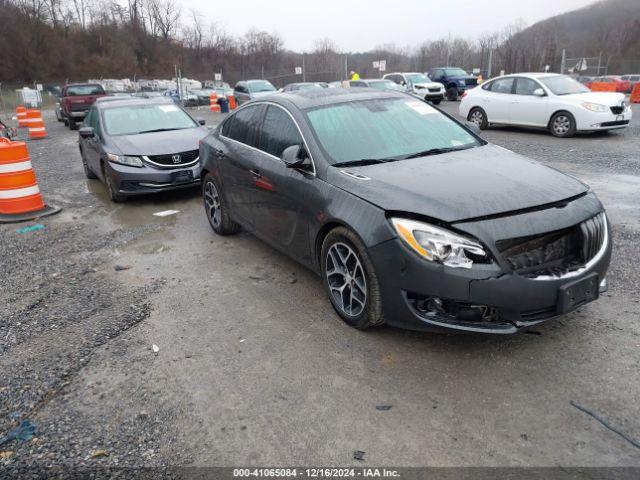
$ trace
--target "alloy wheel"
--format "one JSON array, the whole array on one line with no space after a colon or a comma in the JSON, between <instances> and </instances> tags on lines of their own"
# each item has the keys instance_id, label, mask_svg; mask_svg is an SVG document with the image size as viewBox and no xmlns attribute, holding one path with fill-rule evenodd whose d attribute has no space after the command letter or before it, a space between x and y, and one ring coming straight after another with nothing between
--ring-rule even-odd
<instances>
[{"instance_id":1,"label":"alloy wheel","mask_svg":"<svg viewBox=\"0 0 640 480\"><path fill-rule=\"evenodd\" d=\"M571 125L571 120L565 115L560 115L555 118L553 125L554 132L558 135L563 135L567 133L570 129Z\"/></svg>"},{"instance_id":2,"label":"alloy wheel","mask_svg":"<svg viewBox=\"0 0 640 480\"><path fill-rule=\"evenodd\" d=\"M220 199L219 194L215 185L212 181L208 181L205 186L204 199L205 197L205 204L207 208L207 213L213 226L217 228L220 226L222 219L222 212L220 206Z\"/></svg>"},{"instance_id":3,"label":"alloy wheel","mask_svg":"<svg viewBox=\"0 0 640 480\"><path fill-rule=\"evenodd\" d=\"M484 120L484 118L483 113L479 110L475 110L471 115L470 117L470 121L475 124L479 127L481 126Z\"/></svg>"},{"instance_id":4,"label":"alloy wheel","mask_svg":"<svg viewBox=\"0 0 640 480\"><path fill-rule=\"evenodd\" d=\"M365 274L359 258L353 249L344 243L339 242L332 245L329 249L326 256L326 277L330 292L336 306L348 316L357 317L364 311L367 299L367 287Z\"/></svg>"}]
</instances>

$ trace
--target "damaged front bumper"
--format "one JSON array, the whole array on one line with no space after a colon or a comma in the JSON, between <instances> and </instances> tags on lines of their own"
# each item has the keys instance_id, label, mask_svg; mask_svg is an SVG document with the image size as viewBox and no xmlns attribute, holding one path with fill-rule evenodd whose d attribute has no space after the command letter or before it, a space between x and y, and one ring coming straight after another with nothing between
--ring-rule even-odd
<instances>
[{"instance_id":1,"label":"damaged front bumper","mask_svg":"<svg viewBox=\"0 0 640 480\"><path fill-rule=\"evenodd\" d=\"M491 264L476 264L470 269L451 268L419 258L398 239L391 240L372 248L370 252L379 280L386 323L406 329L434 331L459 331L510 334L539 323L568 313L598 298L599 294L607 289L606 276L611 254L610 232L607 224L604 239L597 252L581 266L562 273L534 276L518 274L492 249L495 259ZM568 207L473 223L459 226L489 244L487 232L492 232L495 238L501 235L526 236L539 227L540 219L546 214L550 217L549 231L578 224L598 213L598 202L587 196Z\"/></svg>"}]
</instances>

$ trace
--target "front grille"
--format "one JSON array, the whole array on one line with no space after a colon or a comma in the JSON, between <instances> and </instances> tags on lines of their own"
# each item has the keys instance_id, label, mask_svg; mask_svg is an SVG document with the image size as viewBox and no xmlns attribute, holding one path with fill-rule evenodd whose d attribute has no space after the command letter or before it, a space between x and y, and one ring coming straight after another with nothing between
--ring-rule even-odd
<instances>
[{"instance_id":1,"label":"front grille","mask_svg":"<svg viewBox=\"0 0 640 480\"><path fill-rule=\"evenodd\" d=\"M618 115L623 113L625 109L625 106L623 105L621 106L616 106L610 107L612 113Z\"/></svg>"},{"instance_id":2,"label":"front grille","mask_svg":"<svg viewBox=\"0 0 640 480\"><path fill-rule=\"evenodd\" d=\"M621 126L627 125L631 122L628 120L622 120L620 121L615 121L605 122L601 123L601 127Z\"/></svg>"},{"instance_id":3,"label":"front grille","mask_svg":"<svg viewBox=\"0 0 640 480\"><path fill-rule=\"evenodd\" d=\"M428 91L432 93L439 93L440 91L440 89L438 88L429 88Z\"/></svg>"},{"instance_id":4,"label":"front grille","mask_svg":"<svg viewBox=\"0 0 640 480\"><path fill-rule=\"evenodd\" d=\"M606 232L606 225L603 212L602 213L573 227L540 235L499 241L495 243L502 256L510 265L515 272L529 278L545 275L558 276L579 268L589 261L599 252L603 245Z\"/></svg>"},{"instance_id":5,"label":"front grille","mask_svg":"<svg viewBox=\"0 0 640 480\"><path fill-rule=\"evenodd\" d=\"M582 253L583 259L586 263L593 258L600 250L603 245L606 233L606 225L603 212L602 213L580 224L580 230L583 242L582 247Z\"/></svg>"},{"instance_id":6,"label":"front grille","mask_svg":"<svg viewBox=\"0 0 640 480\"><path fill-rule=\"evenodd\" d=\"M199 157L199 150L193 150L191 151L181 152L177 153L160 155L150 155L147 157L149 161L160 166L172 168L175 167L180 167L193 162Z\"/></svg>"}]
</instances>

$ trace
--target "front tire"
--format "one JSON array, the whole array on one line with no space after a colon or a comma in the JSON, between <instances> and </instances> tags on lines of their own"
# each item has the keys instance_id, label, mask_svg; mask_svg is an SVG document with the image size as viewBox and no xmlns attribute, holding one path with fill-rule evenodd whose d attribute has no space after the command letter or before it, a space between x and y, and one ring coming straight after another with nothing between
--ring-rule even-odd
<instances>
[{"instance_id":1,"label":"front tire","mask_svg":"<svg viewBox=\"0 0 640 480\"><path fill-rule=\"evenodd\" d=\"M456 87L451 87L447 89L447 99L450 101L457 101L459 96L458 91Z\"/></svg>"},{"instance_id":2,"label":"front tire","mask_svg":"<svg viewBox=\"0 0 640 480\"><path fill-rule=\"evenodd\" d=\"M473 123L478 126L481 130L485 130L488 126L488 120L486 114L483 109L478 107L474 107L470 112L467 119L469 122Z\"/></svg>"},{"instance_id":3,"label":"front tire","mask_svg":"<svg viewBox=\"0 0 640 480\"><path fill-rule=\"evenodd\" d=\"M330 232L323 241L321 255L321 264L323 284L332 305L337 314L349 325L355 328L363 330L384 323L379 283L372 263L364 245L355 233L344 227L338 227Z\"/></svg>"},{"instance_id":4,"label":"front tire","mask_svg":"<svg viewBox=\"0 0 640 480\"><path fill-rule=\"evenodd\" d=\"M110 174L103 165L103 176L108 191L109 197L113 203L121 203L126 201L127 197L119 192L113 181Z\"/></svg>"},{"instance_id":5,"label":"front tire","mask_svg":"<svg viewBox=\"0 0 640 480\"><path fill-rule=\"evenodd\" d=\"M442 99L438 98L439 99L436 99L428 100L435 105L439 105L441 103Z\"/></svg>"},{"instance_id":6,"label":"front tire","mask_svg":"<svg viewBox=\"0 0 640 480\"><path fill-rule=\"evenodd\" d=\"M218 183L210 172L205 177L203 184L203 198L206 215L210 225L214 232L220 235L229 235L237 233L240 229L240 226L230 218L228 206L222 194Z\"/></svg>"},{"instance_id":7,"label":"front tire","mask_svg":"<svg viewBox=\"0 0 640 480\"><path fill-rule=\"evenodd\" d=\"M96 175L91 169L88 165L85 159L84 153L81 147L80 149L80 153L83 166L83 168L85 175L88 179L97 179Z\"/></svg>"},{"instance_id":8,"label":"front tire","mask_svg":"<svg viewBox=\"0 0 640 480\"><path fill-rule=\"evenodd\" d=\"M568 112L557 112L551 119L549 126L550 132L555 136L561 138L566 138L573 137L576 132L576 123L574 117Z\"/></svg>"},{"instance_id":9,"label":"front tire","mask_svg":"<svg viewBox=\"0 0 640 480\"><path fill-rule=\"evenodd\" d=\"M78 125L74 119L70 117L68 120L68 125L71 131L72 130L76 130L78 129Z\"/></svg>"}]
</instances>

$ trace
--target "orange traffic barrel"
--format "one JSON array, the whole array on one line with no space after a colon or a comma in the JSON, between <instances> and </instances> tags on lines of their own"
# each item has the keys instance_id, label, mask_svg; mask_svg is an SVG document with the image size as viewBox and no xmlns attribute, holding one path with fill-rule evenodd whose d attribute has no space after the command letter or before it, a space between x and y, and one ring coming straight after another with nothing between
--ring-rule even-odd
<instances>
[{"instance_id":1,"label":"orange traffic barrel","mask_svg":"<svg viewBox=\"0 0 640 480\"><path fill-rule=\"evenodd\" d=\"M215 91L213 91L210 96L210 111L215 112L221 112L221 108L219 104L218 105L218 100L217 95Z\"/></svg>"},{"instance_id":2,"label":"orange traffic barrel","mask_svg":"<svg viewBox=\"0 0 640 480\"><path fill-rule=\"evenodd\" d=\"M632 103L640 103L640 82L636 82L638 83L635 83L631 94L630 101Z\"/></svg>"},{"instance_id":3,"label":"orange traffic barrel","mask_svg":"<svg viewBox=\"0 0 640 480\"><path fill-rule=\"evenodd\" d=\"M230 110L235 110L233 109L237 108L237 104L234 95L230 95L228 96L229 106Z\"/></svg>"},{"instance_id":4,"label":"orange traffic barrel","mask_svg":"<svg viewBox=\"0 0 640 480\"><path fill-rule=\"evenodd\" d=\"M59 208L52 207L45 204L41 195L25 142L14 142L5 138L0 138L0 223L9 223L30 220L59 212Z\"/></svg>"},{"instance_id":5,"label":"orange traffic barrel","mask_svg":"<svg viewBox=\"0 0 640 480\"><path fill-rule=\"evenodd\" d=\"M29 139L31 140L35 139L39 139L47 137L47 134L44 122L41 117L40 119L35 119L30 122L28 127Z\"/></svg>"},{"instance_id":6,"label":"orange traffic barrel","mask_svg":"<svg viewBox=\"0 0 640 480\"><path fill-rule=\"evenodd\" d=\"M593 82L590 87L591 91L598 92L616 92L616 86L614 83L602 82Z\"/></svg>"},{"instance_id":7,"label":"orange traffic barrel","mask_svg":"<svg viewBox=\"0 0 640 480\"><path fill-rule=\"evenodd\" d=\"M27 117L27 109L23 106L20 106L16 107L16 115L18 122L18 127L22 128L27 126L28 122L26 121Z\"/></svg>"}]
</instances>

